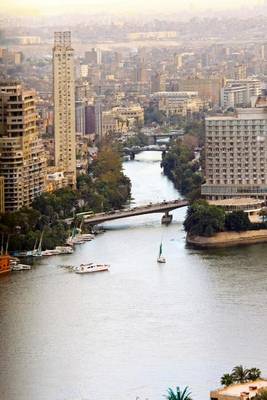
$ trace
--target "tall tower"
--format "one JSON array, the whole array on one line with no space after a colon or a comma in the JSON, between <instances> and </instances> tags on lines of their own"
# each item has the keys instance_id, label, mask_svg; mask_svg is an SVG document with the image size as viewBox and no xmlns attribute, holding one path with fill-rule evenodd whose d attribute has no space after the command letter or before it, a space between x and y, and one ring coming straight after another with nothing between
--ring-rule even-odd
<instances>
[{"instance_id":1,"label":"tall tower","mask_svg":"<svg viewBox=\"0 0 267 400\"><path fill-rule=\"evenodd\" d=\"M55 166L62 170L67 179L70 186L76 187L76 156L75 123L75 87L74 64L74 52L71 46L71 32L55 32L54 36L53 59L53 83L54 105L54 121L55 143Z\"/></svg>"},{"instance_id":2,"label":"tall tower","mask_svg":"<svg viewBox=\"0 0 267 400\"><path fill-rule=\"evenodd\" d=\"M19 209L24 206L29 206L35 198L45 190L46 166L46 160L44 154L44 148L38 134L37 123L37 114L35 104L35 92L24 90L20 84L16 82L0 82L0 174L4 179L4 193L5 211L11 212Z\"/></svg>"}]
</instances>

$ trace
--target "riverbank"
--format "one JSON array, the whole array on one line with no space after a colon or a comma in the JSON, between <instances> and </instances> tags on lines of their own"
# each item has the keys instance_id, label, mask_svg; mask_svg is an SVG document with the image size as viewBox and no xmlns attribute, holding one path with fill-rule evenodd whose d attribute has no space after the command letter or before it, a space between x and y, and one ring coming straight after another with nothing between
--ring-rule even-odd
<instances>
[{"instance_id":1,"label":"riverbank","mask_svg":"<svg viewBox=\"0 0 267 400\"><path fill-rule=\"evenodd\" d=\"M267 229L263 229L259 230L252 230L240 232L221 232L217 233L210 237L199 236L195 235L187 235L186 242L191 245L204 248L229 247L240 245L245 245L261 243L267 242Z\"/></svg>"}]
</instances>

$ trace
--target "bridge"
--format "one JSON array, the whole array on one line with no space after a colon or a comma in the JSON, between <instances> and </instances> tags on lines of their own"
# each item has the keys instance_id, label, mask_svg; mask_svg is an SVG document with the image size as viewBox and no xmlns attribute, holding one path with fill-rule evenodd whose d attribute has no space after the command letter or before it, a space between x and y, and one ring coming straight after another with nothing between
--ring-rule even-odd
<instances>
[{"instance_id":1,"label":"bridge","mask_svg":"<svg viewBox=\"0 0 267 400\"><path fill-rule=\"evenodd\" d=\"M157 144L157 141L160 139L165 139L169 138L170 140L181 137L184 135L184 129L177 129L179 130L174 130L167 132L161 132L163 131L157 132L149 130L147 131L143 130L144 135L148 137L150 144Z\"/></svg>"},{"instance_id":2,"label":"bridge","mask_svg":"<svg viewBox=\"0 0 267 400\"><path fill-rule=\"evenodd\" d=\"M91 216L84 216L84 223L92 226L106 222L114 220L126 218L148 214L159 213L163 213L162 222L164 224L169 224L172 220L172 215L168 213L175 209L188 206L188 200L175 200L171 201L166 201L159 203L150 204L136 207L129 209L124 209L102 213L95 214Z\"/></svg>"},{"instance_id":3,"label":"bridge","mask_svg":"<svg viewBox=\"0 0 267 400\"><path fill-rule=\"evenodd\" d=\"M134 159L136 154L146 151L158 151L163 152L167 150L167 146L165 145L150 145L146 146L139 146L125 147L123 148L123 152L125 155L129 155L131 159Z\"/></svg>"}]
</instances>

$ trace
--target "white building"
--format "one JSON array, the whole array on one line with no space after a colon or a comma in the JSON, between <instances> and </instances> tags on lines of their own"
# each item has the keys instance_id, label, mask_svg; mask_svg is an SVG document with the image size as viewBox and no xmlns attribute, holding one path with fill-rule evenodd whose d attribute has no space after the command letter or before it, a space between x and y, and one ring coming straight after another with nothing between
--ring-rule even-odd
<instances>
[{"instance_id":1,"label":"white building","mask_svg":"<svg viewBox=\"0 0 267 400\"><path fill-rule=\"evenodd\" d=\"M254 79L247 79L245 80L227 80L224 87L221 90L221 102L222 106L226 109L231 107L235 108L239 106L245 107L250 105L251 97L255 96L259 96L261 94L262 84L260 80Z\"/></svg>"},{"instance_id":2,"label":"white building","mask_svg":"<svg viewBox=\"0 0 267 400\"><path fill-rule=\"evenodd\" d=\"M68 179L68 184L72 186L76 186L76 174L75 129L75 90L74 67L74 52L71 46L71 32L56 32L54 36L53 61L53 83L54 105L54 119L55 141L55 166L64 171L65 175Z\"/></svg>"},{"instance_id":3,"label":"white building","mask_svg":"<svg viewBox=\"0 0 267 400\"><path fill-rule=\"evenodd\" d=\"M198 97L198 92L194 91L178 92L169 92L164 91L160 92L156 92L150 96L154 99L158 101L158 110L165 112L167 116L172 115L179 115L186 116L195 112L199 112L203 107L203 101Z\"/></svg>"},{"instance_id":4,"label":"white building","mask_svg":"<svg viewBox=\"0 0 267 400\"><path fill-rule=\"evenodd\" d=\"M205 157L205 172L206 182L202 187L202 194L210 199L221 199L234 196L243 197L254 197L267 198L267 108L265 102L265 107L260 104L253 108L237 109L236 114L225 116L218 116L206 118Z\"/></svg>"}]
</instances>

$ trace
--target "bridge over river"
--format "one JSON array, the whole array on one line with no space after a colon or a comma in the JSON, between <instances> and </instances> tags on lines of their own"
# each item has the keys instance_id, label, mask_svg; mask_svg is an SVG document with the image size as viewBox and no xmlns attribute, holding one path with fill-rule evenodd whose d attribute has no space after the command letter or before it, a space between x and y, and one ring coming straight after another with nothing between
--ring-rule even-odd
<instances>
[{"instance_id":1,"label":"bridge over river","mask_svg":"<svg viewBox=\"0 0 267 400\"><path fill-rule=\"evenodd\" d=\"M178 208L185 207L189 204L187 200L174 200L172 201L166 201L159 203L151 203L147 205L140 206L129 209L124 209L102 213L96 214L89 216L84 217L84 223L92 226L106 222L118 219L126 218L148 214L157 213L162 213L164 214L162 218L162 223L167 224L171 223L172 219L172 215L168 213L173 210Z\"/></svg>"}]
</instances>

